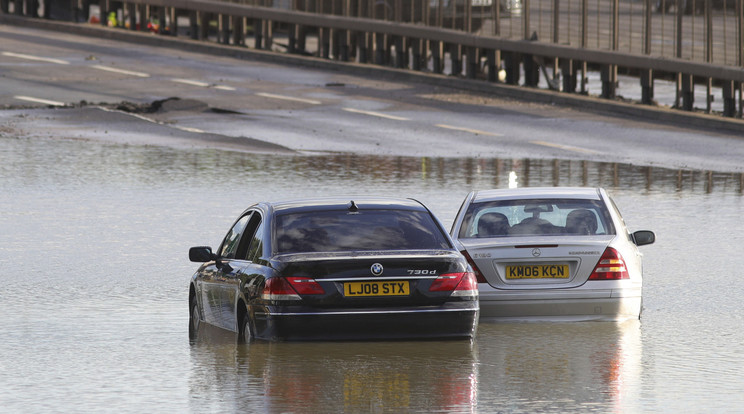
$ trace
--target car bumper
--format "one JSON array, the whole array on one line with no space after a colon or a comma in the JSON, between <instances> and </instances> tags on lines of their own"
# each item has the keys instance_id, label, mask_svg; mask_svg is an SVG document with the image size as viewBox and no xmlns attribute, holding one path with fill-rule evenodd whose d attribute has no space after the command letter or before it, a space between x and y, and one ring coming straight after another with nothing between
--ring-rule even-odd
<instances>
[{"instance_id":1,"label":"car bumper","mask_svg":"<svg viewBox=\"0 0 744 414\"><path fill-rule=\"evenodd\" d=\"M478 305L469 304L465 305L450 305L426 308L381 310L377 309L344 309L322 310L300 307L286 307L270 309L264 314L255 313L256 330L255 335L257 339L286 341L305 340L372 340L417 339L474 338L478 321Z\"/></svg>"},{"instance_id":2,"label":"car bumper","mask_svg":"<svg viewBox=\"0 0 744 414\"><path fill-rule=\"evenodd\" d=\"M486 321L621 321L639 318L641 313L642 299L640 288L625 289L560 290L532 291L497 291L485 292L481 289L480 302L480 319Z\"/></svg>"}]
</instances>

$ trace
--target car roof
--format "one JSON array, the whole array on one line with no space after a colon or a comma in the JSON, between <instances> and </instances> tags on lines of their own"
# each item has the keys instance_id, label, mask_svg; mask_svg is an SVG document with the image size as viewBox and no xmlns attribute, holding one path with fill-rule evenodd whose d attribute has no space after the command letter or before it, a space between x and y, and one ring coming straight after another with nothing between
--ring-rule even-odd
<instances>
[{"instance_id":1,"label":"car roof","mask_svg":"<svg viewBox=\"0 0 744 414\"><path fill-rule=\"evenodd\" d=\"M428 211L424 205L418 201L410 198L377 197L363 196L349 196L347 197L335 197L311 198L271 202L265 203L276 212L299 212L323 210L343 210L350 209L353 203L359 210L370 209L390 209L407 210Z\"/></svg>"},{"instance_id":2,"label":"car roof","mask_svg":"<svg viewBox=\"0 0 744 414\"><path fill-rule=\"evenodd\" d=\"M597 200L601 199L600 193L603 191L599 188L581 187L529 187L525 188L498 189L474 191L472 202L476 203L481 202L500 200L519 199L533 199L556 198L568 199L572 198L581 199L593 199Z\"/></svg>"}]
</instances>

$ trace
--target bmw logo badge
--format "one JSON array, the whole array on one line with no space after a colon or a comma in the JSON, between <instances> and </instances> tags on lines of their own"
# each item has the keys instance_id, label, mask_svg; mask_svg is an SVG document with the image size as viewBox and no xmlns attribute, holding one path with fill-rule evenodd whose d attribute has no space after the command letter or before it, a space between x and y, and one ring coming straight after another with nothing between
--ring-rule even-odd
<instances>
[{"instance_id":1,"label":"bmw logo badge","mask_svg":"<svg viewBox=\"0 0 744 414\"><path fill-rule=\"evenodd\" d=\"M379 263L374 263L371 267L371 273L376 276L378 276L382 275L383 271L384 270L382 265Z\"/></svg>"}]
</instances>

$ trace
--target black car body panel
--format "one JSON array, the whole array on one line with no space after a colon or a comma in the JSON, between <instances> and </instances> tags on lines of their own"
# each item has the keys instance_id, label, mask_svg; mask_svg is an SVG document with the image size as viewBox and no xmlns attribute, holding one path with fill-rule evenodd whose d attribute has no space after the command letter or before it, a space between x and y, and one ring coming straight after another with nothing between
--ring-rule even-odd
<instances>
[{"instance_id":1,"label":"black car body panel","mask_svg":"<svg viewBox=\"0 0 744 414\"><path fill-rule=\"evenodd\" d=\"M466 260L457 250L439 221L420 203L413 200L366 198L362 199L317 199L278 203L260 203L246 210L235 223L215 253L206 247L191 248L190 258L195 261L206 261L192 277L190 295L192 319L237 332L243 337L270 340L315 340L445 338L470 338L474 337L478 315L478 292Z\"/></svg>"}]
</instances>

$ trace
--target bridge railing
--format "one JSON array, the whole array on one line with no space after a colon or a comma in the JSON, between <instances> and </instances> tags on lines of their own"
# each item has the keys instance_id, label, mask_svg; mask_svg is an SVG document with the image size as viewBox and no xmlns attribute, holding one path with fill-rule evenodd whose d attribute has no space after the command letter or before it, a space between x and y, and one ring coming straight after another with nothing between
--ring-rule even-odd
<instances>
[{"instance_id":1,"label":"bridge railing","mask_svg":"<svg viewBox=\"0 0 744 414\"><path fill-rule=\"evenodd\" d=\"M602 98L617 98L618 73L637 77L641 103L654 104L654 83L662 78L675 86L676 98L673 107L688 111L695 110L695 86L706 88L706 111L710 112L715 89L722 99L722 114L727 117L742 117L742 86L744 82L744 0L251 0L229 1L191 0L101 0L92 4L87 0L0 0L0 12L43 17L71 19L89 22L91 16L102 24L126 27L132 30L146 30L245 47L276 50L275 39L281 39L288 53L308 53L325 58L443 73L531 87L542 85L567 93L589 93L586 86L588 73L599 73Z\"/></svg>"}]
</instances>

